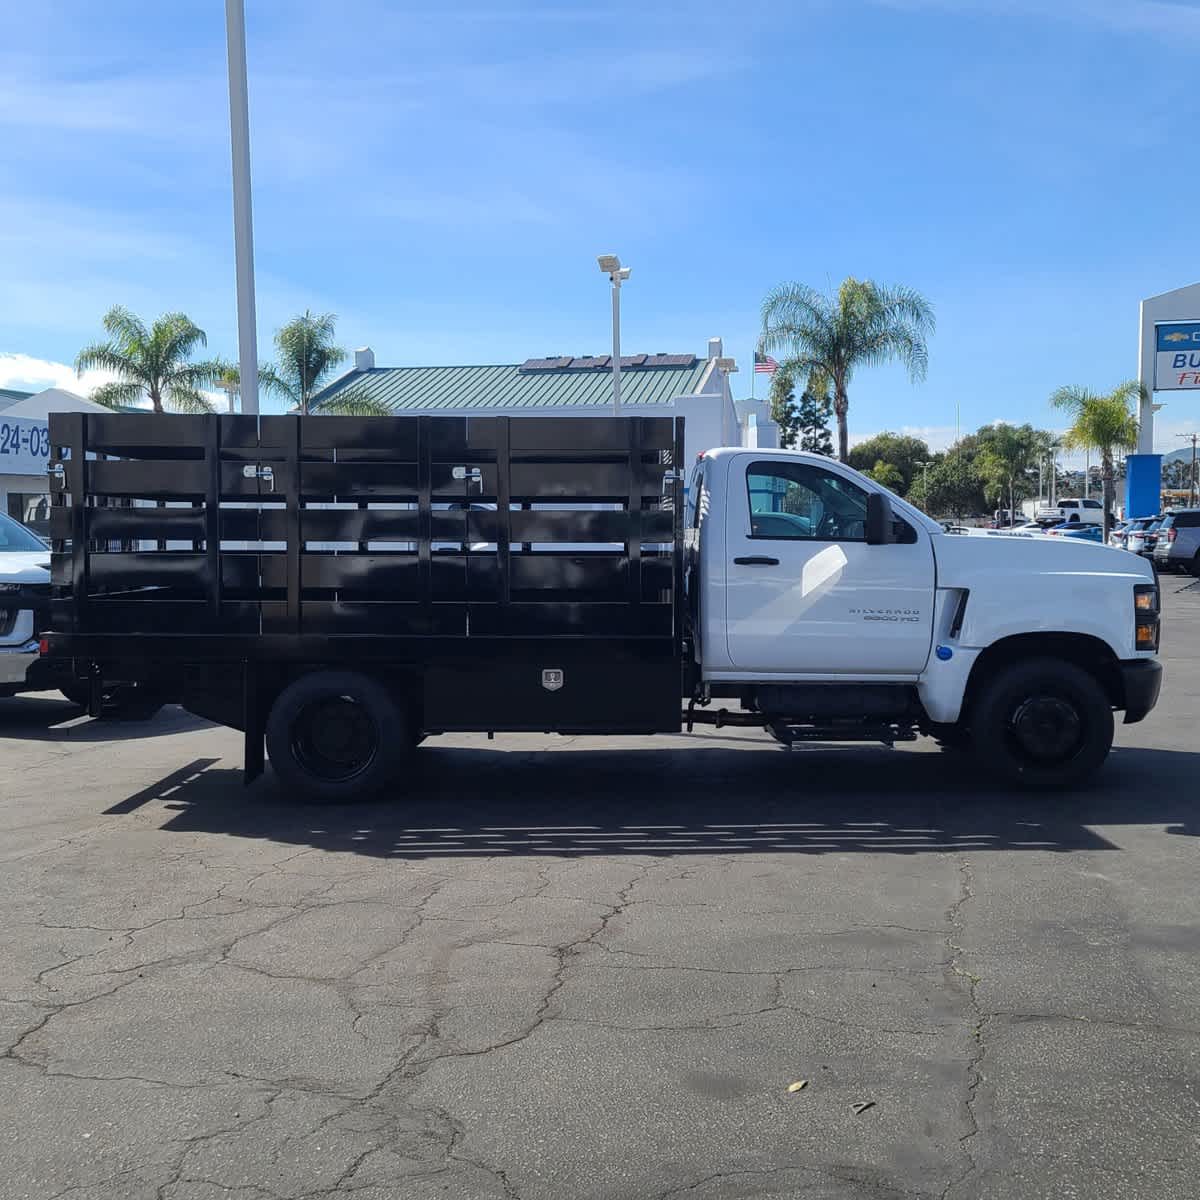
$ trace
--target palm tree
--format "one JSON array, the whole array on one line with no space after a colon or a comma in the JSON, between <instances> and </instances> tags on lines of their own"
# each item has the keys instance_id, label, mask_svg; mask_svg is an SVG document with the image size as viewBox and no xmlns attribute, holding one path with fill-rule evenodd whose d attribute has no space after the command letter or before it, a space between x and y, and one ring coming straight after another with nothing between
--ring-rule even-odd
<instances>
[{"instance_id":1,"label":"palm tree","mask_svg":"<svg viewBox=\"0 0 1200 1200\"><path fill-rule=\"evenodd\" d=\"M307 310L304 314L294 318L277 331L274 339L278 354L278 363L260 367L259 377L262 388L283 398L293 410L306 414L313 412L341 415L390 415L391 409L359 388L350 388L314 406L314 397L327 382L334 369L347 359L346 351L335 344L335 313L315 314Z\"/></svg>"},{"instance_id":2,"label":"palm tree","mask_svg":"<svg viewBox=\"0 0 1200 1200\"><path fill-rule=\"evenodd\" d=\"M931 304L915 290L846 278L835 296L828 296L800 283L785 284L773 290L763 302L760 350L781 350L790 356L783 366L797 373L815 372L830 380L837 423L839 459L846 461L848 453L848 386L858 365L878 365L891 361L901 361L914 383L924 379L928 357L926 339L936 328Z\"/></svg>"},{"instance_id":3,"label":"palm tree","mask_svg":"<svg viewBox=\"0 0 1200 1200\"><path fill-rule=\"evenodd\" d=\"M1138 435L1138 421L1130 405L1145 399L1146 390L1137 380L1128 380L1107 394L1094 393L1087 388L1068 386L1057 389L1050 397L1050 405L1071 415L1072 423L1063 437L1063 444L1072 450L1091 449L1100 453L1103 487L1103 531L1106 542L1110 530L1112 509L1114 501L1115 456L1117 451L1136 449Z\"/></svg>"},{"instance_id":4,"label":"palm tree","mask_svg":"<svg viewBox=\"0 0 1200 1200\"><path fill-rule=\"evenodd\" d=\"M119 304L106 312L102 322L110 340L84 347L75 358L76 375L97 367L117 374L118 380L95 387L90 399L109 408L126 408L148 397L154 412L210 412L213 406L199 389L215 380L220 369L219 362L190 362L191 353L199 346L206 346L206 334L183 313L173 312L158 317L148 329L143 321Z\"/></svg>"}]
</instances>

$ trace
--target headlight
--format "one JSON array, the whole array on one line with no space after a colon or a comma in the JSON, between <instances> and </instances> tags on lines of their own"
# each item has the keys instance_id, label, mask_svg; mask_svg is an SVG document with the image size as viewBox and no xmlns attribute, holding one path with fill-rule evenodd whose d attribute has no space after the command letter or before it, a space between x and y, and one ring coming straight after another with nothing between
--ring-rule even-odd
<instances>
[{"instance_id":1,"label":"headlight","mask_svg":"<svg viewBox=\"0 0 1200 1200\"><path fill-rule=\"evenodd\" d=\"M1157 651L1160 643L1160 627L1159 596L1157 584L1138 584L1134 589L1135 648L1140 651Z\"/></svg>"}]
</instances>

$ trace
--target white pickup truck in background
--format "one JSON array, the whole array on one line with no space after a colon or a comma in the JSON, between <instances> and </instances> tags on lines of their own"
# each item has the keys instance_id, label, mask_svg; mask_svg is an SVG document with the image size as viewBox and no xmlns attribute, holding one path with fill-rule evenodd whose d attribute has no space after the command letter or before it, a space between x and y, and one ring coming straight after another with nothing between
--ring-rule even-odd
<instances>
[{"instance_id":1,"label":"white pickup truck in background","mask_svg":"<svg viewBox=\"0 0 1200 1200\"><path fill-rule=\"evenodd\" d=\"M1039 507L1036 511L1035 520L1040 524L1068 522L1099 525L1103 523L1103 507L1100 501L1090 499L1062 499L1053 504Z\"/></svg>"}]
</instances>

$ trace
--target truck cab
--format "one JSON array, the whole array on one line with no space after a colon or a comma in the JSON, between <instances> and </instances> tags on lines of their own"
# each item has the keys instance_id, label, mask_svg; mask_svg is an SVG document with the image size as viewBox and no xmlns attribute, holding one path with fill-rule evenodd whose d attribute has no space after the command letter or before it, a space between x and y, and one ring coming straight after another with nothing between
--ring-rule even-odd
<instances>
[{"instance_id":1,"label":"truck cab","mask_svg":"<svg viewBox=\"0 0 1200 1200\"><path fill-rule=\"evenodd\" d=\"M1111 743L1111 711L1122 710L1128 723L1143 718L1157 695L1158 596L1152 571L1145 563L1111 548L1002 531L945 532L939 524L851 468L822 456L800 452L728 449L705 453L691 473L685 535L699 687L704 695L737 696L745 706L776 717L779 737L829 735L841 724L846 732L927 732L949 743L971 743L1007 775L1049 784L1074 778L1084 762L1103 757Z\"/></svg>"}]
</instances>

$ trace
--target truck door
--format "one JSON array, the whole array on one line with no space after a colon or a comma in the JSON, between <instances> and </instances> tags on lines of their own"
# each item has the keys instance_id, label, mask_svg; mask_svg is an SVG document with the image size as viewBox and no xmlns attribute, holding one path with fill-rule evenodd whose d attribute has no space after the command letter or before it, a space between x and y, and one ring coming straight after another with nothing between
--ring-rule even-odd
<instances>
[{"instance_id":1,"label":"truck door","mask_svg":"<svg viewBox=\"0 0 1200 1200\"><path fill-rule=\"evenodd\" d=\"M738 671L823 675L917 674L925 667L931 643L935 584L933 551L928 531L897 520L898 543L868 546L865 540L866 490L831 463L828 467L800 459L772 459L746 453L730 459L726 512L727 645L730 661Z\"/></svg>"}]
</instances>

